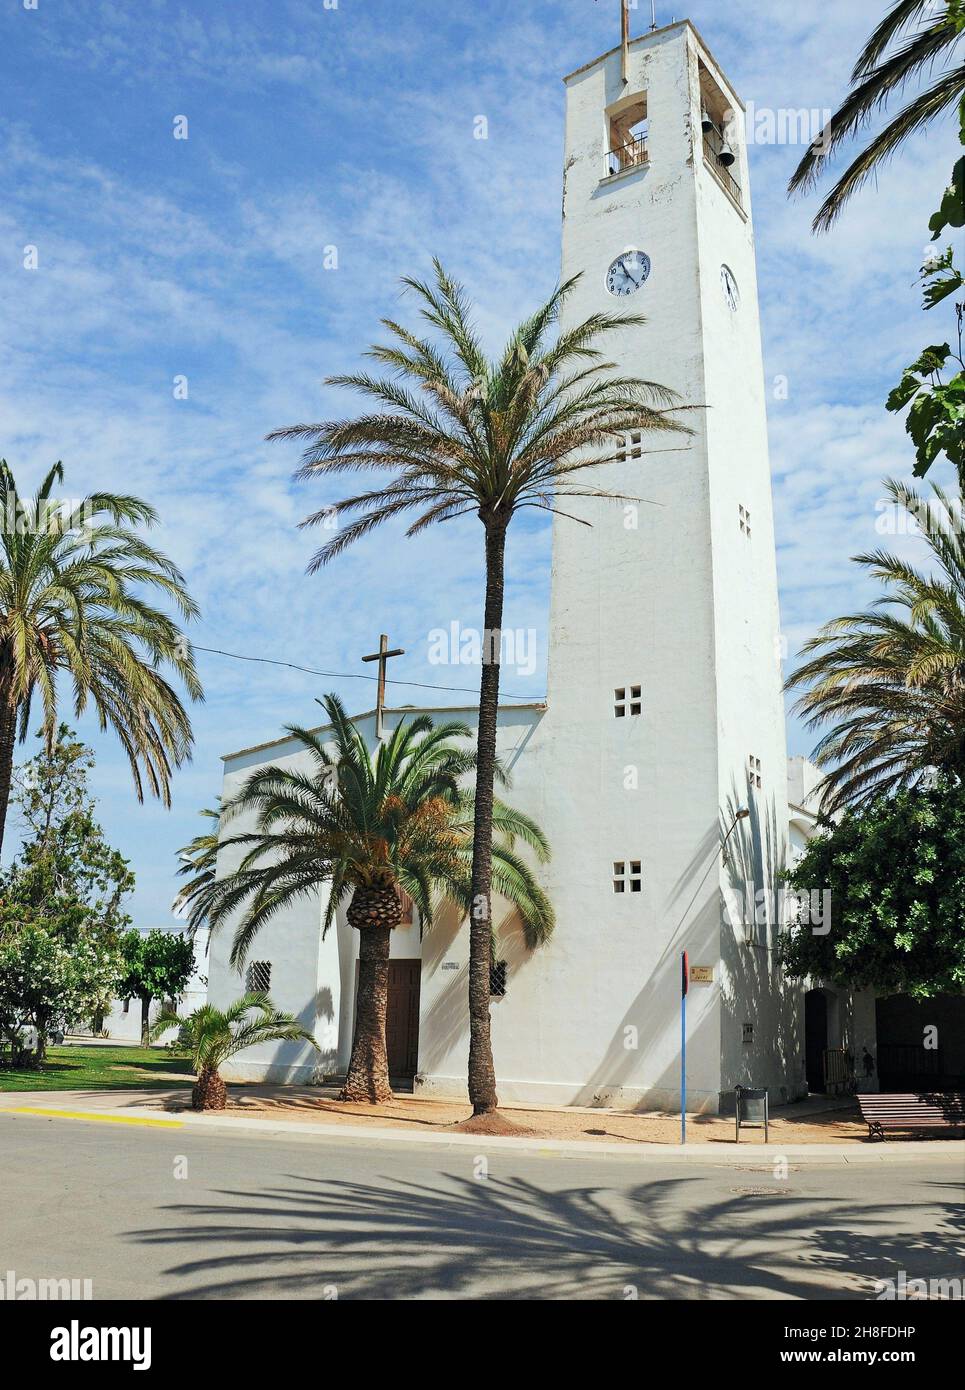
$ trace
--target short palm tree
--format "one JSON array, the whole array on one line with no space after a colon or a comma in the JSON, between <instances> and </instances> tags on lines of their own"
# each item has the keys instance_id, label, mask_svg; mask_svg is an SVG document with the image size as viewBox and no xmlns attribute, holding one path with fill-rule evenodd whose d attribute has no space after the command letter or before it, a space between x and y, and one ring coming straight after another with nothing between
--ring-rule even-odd
<instances>
[{"instance_id":1,"label":"short palm tree","mask_svg":"<svg viewBox=\"0 0 965 1390\"><path fill-rule=\"evenodd\" d=\"M811 727L833 725L816 747L817 763L826 769L824 809L833 812L928 779L938 770L965 779L965 543L960 506L935 485L929 502L901 483L887 484L892 501L920 526L934 566L930 574L883 550L854 558L889 587L869 612L851 615L829 623L802 648L810 658L788 681L789 688L808 687L796 706Z\"/></svg>"},{"instance_id":2,"label":"short palm tree","mask_svg":"<svg viewBox=\"0 0 965 1390\"><path fill-rule=\"evenodd\" d=\"M306 527L336 518L346 522L312 560L313 572L384 522L415 512L406 535L472 513L484 527L486 580L473 839L469 985L470 1038L469 1088L475 1114L494 1110L497 1100L490 1036L490 937L493 807L506 537L511 519L526 507L556 513L559 499L597 497L627 500L589 484L584 474L617 460L617 447L629 431L688 431L671 417L675 394L652 382L619 375L603 353L602 340L645 322L639 315L599 313L552 336L577 279L562 284L538 311L518 326L498 360L488 360L476 335L465 293L436 260L434 285L406 277L402 284L418 298L430 336L419 337L390 319L382 322L396 342L371 348L367 355L396 375L377 377L364 373L331 377L328 384L352 389L373 400L374 410L353 419L293 426L275 431L268 438L307 441L299 477L324 480L357 469L393 474L392 479L306 518Z\"/></svg>"},{"instance_id":3,"label":"short palm tree","mask_svg":"<svg viewBox=\"0 0 965 1390\"><path fill-rule=\"evenodd\" d=\"M175 898L173 909L178 915L185 914L189 931L192 936L207 923L208 909L215 884L221 819L220 797L214 807L204 809L199 813L210 822L209 828L196 836L179 852L180 865L177 875L190 878Z\"/></svg>"},{"instance_id":4,"label":"short palm tree","mask_svg":"<svg viewBox=\"0 0 965 1390\"><path fill-rule=\"evenodd\" d=\"M897 0L871 35L853 70L851 92L803 157L788 186L791 192L808 190L816 184L834 151L885 107L894 94L925 73L932 78L937 67L939 75L925 90L918 93L857 156L828 195L814 221L815 231L828 230L855 191L914 133L965 99L965 65L952 63L953 50L965 31L965 5L956 0Z\"/></svg>"},{"instance_id":5,"label":"short palm tree","mask_svg":"<svg viewBox=\"0 0 965 1390\"><path fill-rule=\"evenodd\" d=\"M251 992L243 995L222 1011L207 1003L184 1017L170 1011L162 1012L151 1031L151 1040L155 1041L172 1028L178 1026L187 1036L197 1082L192 1090L192 1105L195 1110L223 1110L226 1105L226 1087L218 1069L230 1058L248 1047L274 1041L306 1041L317 1047L314 1038L293 1015L279 1012L265 993Z\"/></svg>"},{"instance_id":6,"label":"short palm tree","mask_svg":"<svg viewBox=\"0 0 965 1390\"><path fill-rule=\"evenodd\" d=\"M191 723L179 696L160 670L167 665L181 679L191 699L203 699L190 646L176 623L147 599L152 589L172 601L185 619L198 613L176 566L132 529L156 523L154 508L134 497L100 492L65 504L52 494L64 477L60 462L50 470L33 499L21 499L9 465L0 459L0 821L0 847L7 813L15 746L28 732L34 695L43 705L42 731L51 742L58 727L58 679L63 678L72 685L74 713L78 716L91 704L103 729L112 727L128 757L138 798L143 799L145 785L169 805L171 771L189 758L192 742Z\"/></svg>"},{"instance_id":7,"label":"short palm tree","mask_svg":"<svg viewBox=\"0 0 965 1390\"><path fill-rule=\"evenodd\" d=\"M257 817L255 831L226 836L221 847L245 851L237 872L218 882L209 906L212 931L237 909L245 909L235 931L231 963L241 966L256 934L280 911L302 895L318 893L325 880L331 885L322 925L323 935L332 926L339 905L348 899L347 919L361 933L355 1036L342 1099L377 1103L391 1098L385 1036L390 935L403 916L401 890L410 896L418 909L423 930L430 927L439 901L446 898L468 912L471 904L472 797L459 783L475 766L474 752L453 743L472 734L466 725L450 721L434 727L428 715L402 720L372 756L335 695L323 700L331 725L330 742L295 726L287 730L309 756L312 771L301 772L272 767L255 772L225 809L226 818L250 811ZM553 908L514 845L518 838L545 861L549 852L543 833L525 816L496 801L493 820L501 839L494 845L493 887L519 911L528 946L545 942L553 927Z\"/></svg>"}]
</instances>

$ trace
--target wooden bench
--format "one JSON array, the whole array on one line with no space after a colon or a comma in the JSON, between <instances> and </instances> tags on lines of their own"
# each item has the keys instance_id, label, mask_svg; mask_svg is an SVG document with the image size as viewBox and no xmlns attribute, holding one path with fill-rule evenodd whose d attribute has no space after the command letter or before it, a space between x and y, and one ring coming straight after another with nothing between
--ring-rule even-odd
<instances>
[{"instance_id":1,"label":"wooden bench","mask_svg":"<svg viewBox=\"0 0 965 1390\"><path fill-rule=\"evenodd\" d=\"M859 1093L857 1097L863 1117L869 1128L869 1139L885 1140L885 1129L908 1130L964 1127L965 1123L965 1093L920 1092L903 1094Z\"/></svg>"}]
</instances>

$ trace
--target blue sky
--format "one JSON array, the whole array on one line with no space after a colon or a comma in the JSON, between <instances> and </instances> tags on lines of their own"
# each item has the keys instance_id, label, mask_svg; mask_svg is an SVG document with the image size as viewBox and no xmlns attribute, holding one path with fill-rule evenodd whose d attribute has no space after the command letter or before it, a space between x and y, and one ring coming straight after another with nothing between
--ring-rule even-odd
<instances>
[{"instance_id":1,"label":"blue sky","mask_svg":"<svg viewBox=\"0 0 965 1390\"><path fill-rule=\"evenodd\" d=\"M1 17L0 293L3 305L0 446L25 490L59 457L71 497L96 487L136 492L154 502L163 518L156 540L180 564L204 613L191 635L198 644L335 671L353 671L384 629L409 653L393 665L398 678L473 686L473 669L427 665L426 633L440 624L478 625L481 564L478 522L455 523L413 542L388 532L361 544L318 578L303 573L318 537L294 528L325 497L292 481L293 449L261 442L269 428L342 410L320 384L327 372L352 369L385 313L400 313L398 279L440 255L477 299L481 329L494 347L512 322L549 292L558 269L563 97L561 76L614 44L619 33L618 0L461 0L233 0L232 4L39 0L32 10L10 0ZM858 200L832 235L815 240L808 229L816 202L788 203L783 192L800 150L756 144L751 169L768 380L785 375L788 399L769 403L783 625L791 653L818 624L868 599L847 557L874 544L881 476L911 473L902 427L882 410L884 395L937 327L923 318L914 284L932 212L956 154L951 123L918 142ZM133 906L139 926L169 922L176 849L201 826L195 814L218 793L221 753L274 737L285 722L316 722L315 696L336 687L356 710L372 706L371 687L200 654L207 701L196 713L196 759L176 777L174 810L135 803L125 760L85 722L99 759L94 784L107 834L131 859L139 880ZM816 9L774 0L693 0L687 10L743 98L761 108L834 107L844 91L854 56L885 4L854 0ZM545 630L549 548L546 528L526 523L511 537L507 626ZM545 650L535 673L504 682L515 693L536 697L545 691ZM806 752L813 740L791 723L791 752ZM25 245L38 246L38 269L23 269ZM489 139L472 138L476 116L487 116ZM173 139L175 117L187 116L188 140ZM640 0L633 31L647 28L649 7ZM174 399L174 377L187 377L188 399ZM325 268L326 248L335 246L338 269ZM430 697L397 688L397 702Z\"/></svg>"}]
</instances>

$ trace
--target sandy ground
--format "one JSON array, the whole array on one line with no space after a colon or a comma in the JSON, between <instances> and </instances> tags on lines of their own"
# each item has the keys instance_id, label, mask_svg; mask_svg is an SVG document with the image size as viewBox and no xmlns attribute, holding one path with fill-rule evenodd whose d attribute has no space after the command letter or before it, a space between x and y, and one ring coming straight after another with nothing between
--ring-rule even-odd
<instances>
[{"instance_id":1,"label":"sandy ground","mask_svg":"<svg viewBox=\"0 0 965 1390\"><path fill-rule=\"evenodd\" d=\"M317 1122L324 1125L407 1129L417 1126L421 1132L471 1131L465 1124L471 1113L468 1105L400 1096L386 1105L346 1104L312 1089L286 1088L283 1093L230 1087L226 1118L236 1116ZM521 1133L551 1139L680 1145L680 1115L655 1112L635 1113L606 1110L531 1108L506 1105L499 1110L505 1126L487 1125L487 1133ZM810 1102L797 1107L785 1107L770 1121L770 1142L839 1144L846 1141L865 1142L868 1133L854 1102L839 1103L829 1110L818 1109ZM688 1116L687 1143L735 1144L735 1123L733 1117ZM747 1128L741 1130L744 1141L763 1142L763 1129ZM173 1104L184 1106L188 1099L179 1097Z\"/></svg>"}]
</instances>

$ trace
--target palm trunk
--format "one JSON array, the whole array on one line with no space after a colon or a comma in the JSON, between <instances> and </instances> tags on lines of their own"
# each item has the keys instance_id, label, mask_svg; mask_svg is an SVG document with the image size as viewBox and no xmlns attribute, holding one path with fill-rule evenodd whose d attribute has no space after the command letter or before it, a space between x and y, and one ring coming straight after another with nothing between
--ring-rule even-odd
<instances>
[{"instance_id":1,"label":"palm trunk","mask_svg":"<svg viewBox=\"0 0 965 1390\"><path fill-rule=\"evenodd\" d=\"M391 931L401 920L403 907L394 886L356 889L347 915L349 924L360 931L359 971L353 1048L346 1079L339 1098L346 1101L380 1103L392 1099L386 1048L386 1022Z\"/></svg>"},{"instance_id":2,"label":"palm trunk","mask_svg":"<svg viewBox=\"0 0 965 1390\"><path fill-rule=\"evenodd\" d=\"M16 725L17 713L16 708L4 703L0 709L0 850L2 850L6 818L11 788L16 737Z\"/></svg>"},{"instance_id":3,"label":"palm trunk","mask_svg":"<svg viewBox=\"0 0 965 1390\"><path fill-rule=\"evenodd\" d=\"M208 1110L225 1110L227 1094L225 1083L218 1072L217 1067L212 1066L202 1069L192 1090L192 1108L197 1111Z\"/></svg>"},{"instance_id":4,"label":"palm trunk","mask_svg":"<svg viewBox=\"0 0 965 1390\"><path fill-rule=\"evenodd\" d=\"M491 1041L490 1008L492 840L492 825L500 669L500 642L504 600L505 526L490 523L486 525L486 588L483 649L477 744L477 755L471 889L469 988L470 1036L468 1075L469 1096L476 1116L494 1111L498 1105Z\"/></svg>"}]
</instances>

